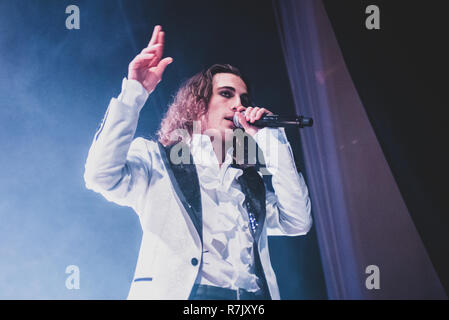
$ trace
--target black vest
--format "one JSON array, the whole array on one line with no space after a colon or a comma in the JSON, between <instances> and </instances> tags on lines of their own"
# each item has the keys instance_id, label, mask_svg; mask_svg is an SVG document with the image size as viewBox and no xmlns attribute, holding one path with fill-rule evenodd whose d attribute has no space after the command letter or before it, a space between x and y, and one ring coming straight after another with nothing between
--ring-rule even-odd
<instances>
[{"instance_id":1,"label":"black vest","mask_svg":"<svg viewBox=\"0 0 449 320\"><path fill-rule=\"evenodd\" d=\"M179 198L190 217L202 241L202 215L201 194L198 176L192 155L190 153L188 159L191 161L187 163L173 164L170 160L170 155L173 146L165 147L158 142L159 147L162 159L164 163L173 186ZM254 240L253 244L255 261L255 272L259 279L258 285L269 295L269 292L265 276L260 259L258 248L258 244L265 220L266 212L266 195L265 186L263 180L259 175L255 167L247 167L243 169L243 174L237 179L245 196L245 205L248 211L254 215L258 225L254 233L250 227ZM188 148L181 148L181 150L191 150Z\"/></svg>"}]
</instances>

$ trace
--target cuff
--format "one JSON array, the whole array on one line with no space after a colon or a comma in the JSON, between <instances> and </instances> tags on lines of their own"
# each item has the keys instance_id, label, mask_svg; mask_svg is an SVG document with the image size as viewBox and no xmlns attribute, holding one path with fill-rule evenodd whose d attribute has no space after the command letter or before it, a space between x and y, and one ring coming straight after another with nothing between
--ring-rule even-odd
<instances>
[{"instance_id":1,"label":"cuff","mask_svg":"<svg viewBox=\"0 0 449 320\"><path fill-rule=\"evenodd\" d=\"M136 107L140 113L140 111L144 105L149 95L145 88L136 80L129 80L125 77L122 82L122 90L120 94L117 99L123 103L131 107Z\"/></svg>"},{"instance_id":2,"label":"cuff","mask_svg":"<svg viewBox=\"0 0 449 320\"><path fill-rule=\"evenodd\" d=\"M270 171L274 174L281 164L285 167L289 167L294 166L294 159L292 151L289 143L286 136L284 128L270 128L266 127L259 130L253 137L259 147L263 153L264 160L267 167Z\"/></svg>"},{"instance_id":3,"label":"cuff","mask_svg":"<svg viewBox=\"0 0 449 320\"><path fill-rule=\"evenodd\" d=\"M264 146L269 146L271 142L272 143L288 144L288 141L285 133L285 129L283 128L273 128L265 127L261 129L253 136L253 138L261 148L263 150L264 150Z\"/></svg>"}]
</instances>

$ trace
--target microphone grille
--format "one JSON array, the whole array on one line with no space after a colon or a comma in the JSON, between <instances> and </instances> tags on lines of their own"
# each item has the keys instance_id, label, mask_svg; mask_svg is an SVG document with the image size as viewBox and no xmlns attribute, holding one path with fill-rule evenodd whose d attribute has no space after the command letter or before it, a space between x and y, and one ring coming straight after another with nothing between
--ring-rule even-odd
<instances>
[{"instance_id":1,"label":"microphone grille","mask_svg":"<svg viewBox=\"0 0 449 320\"><path fill-rule=\"evenodd\" d=\"M240 123L238 117L239 112L235 112L233 118L233 122L235 127L238 128L243 128L243 127ZM244 115L245 115L245 111L240 112Z\"/></svg>"}]
</instances>

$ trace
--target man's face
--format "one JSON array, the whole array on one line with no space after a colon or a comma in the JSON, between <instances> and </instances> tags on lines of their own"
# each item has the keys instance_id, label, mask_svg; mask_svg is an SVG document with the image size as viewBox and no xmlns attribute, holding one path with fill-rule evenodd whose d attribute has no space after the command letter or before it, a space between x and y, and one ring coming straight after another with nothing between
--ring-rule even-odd
<instances>
[{"instance_id":1,"label":"man's face","mask_svg":"<svg viewBox=\"0 0 449 320\"><path fill-rule=\"evenodd\" d=\"M233 117L235 112L238 107L242 106L241 99L241 95L247 95L247 89L246 85L242 79L236 75L229 73L218 73L213 76L213 87L212 94L203 126L203 130L215 131L214 136L219 134L222 140L227 139L235 127L233 123Z\"/></svg>"}]
</instances>

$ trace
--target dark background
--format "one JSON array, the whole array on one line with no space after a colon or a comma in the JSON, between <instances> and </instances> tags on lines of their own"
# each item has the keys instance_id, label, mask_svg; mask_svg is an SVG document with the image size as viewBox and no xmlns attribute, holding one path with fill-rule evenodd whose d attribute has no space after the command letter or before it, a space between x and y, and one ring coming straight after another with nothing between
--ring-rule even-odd
<instances>
[{"instance_id":1,"label":"dark background","mask_svg":"<svg viewBox=\"0 0 449 320\"><path fill-rule=\"evenodd\" d=\"M396 181L416 227L422 239L434 266L447 292L449 288L449 224L447 195L448 163L448 106L448 52L446 44L448 36L447 13L444 9L442 1L355 1L349 0L339 1L325 0L324 4L333 27L347 66ZM368 5L377 5L380 10L380 30L368 30L364 27L366 18L365 9Z\"/></svg>"}]
</instances>

